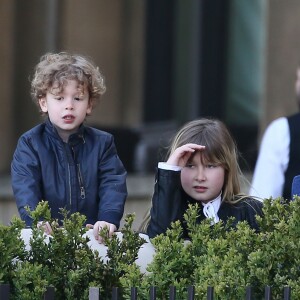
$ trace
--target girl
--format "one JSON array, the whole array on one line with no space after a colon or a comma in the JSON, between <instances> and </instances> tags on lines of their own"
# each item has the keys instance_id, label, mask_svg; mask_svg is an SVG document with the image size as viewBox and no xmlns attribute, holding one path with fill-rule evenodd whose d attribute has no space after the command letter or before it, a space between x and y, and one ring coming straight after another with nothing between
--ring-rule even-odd
<instances>
[{"instance_id":1,"label":"girl","mask_svg":"<svg viewBox=\"0 0 300 300\"><path fill-rule=\"evenodd\" d=\"M262 215L262 202L245 196L241 195L239 178L241 173L238 163L236 145L227 128L221 121L210 119L199 119L188 123L181 128L175 137L171 146L167 163L159 163L150 215L150 221L146 231L150 238L164 232L170 227L170 223L177 220L183 221L183 216L190 203L200 202L203 208L199 213L198 222L209 217L213 224L221 220L225 222L231 217L235 217L235 223L246 220L252 228L258 230L255 215ZM183 222L184 237L189 236Z\"/></svg>"}]
</instances>

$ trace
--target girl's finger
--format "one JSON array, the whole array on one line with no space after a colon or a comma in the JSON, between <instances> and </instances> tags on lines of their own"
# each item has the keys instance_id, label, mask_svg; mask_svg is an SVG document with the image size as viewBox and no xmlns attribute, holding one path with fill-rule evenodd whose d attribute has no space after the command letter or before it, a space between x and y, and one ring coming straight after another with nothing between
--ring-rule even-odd
<instances>
[{"instance_id":1,"label":"girl's finger","mask_svg":"<svg viewBox=\"0 0 300 300\"><path fill-rule=\"evenodd\" d=\"M45 231L47 234L51 234L52 233L52 229L48 221L47 223L46 221L45 226Z\"/></svg>"}]
</instances>

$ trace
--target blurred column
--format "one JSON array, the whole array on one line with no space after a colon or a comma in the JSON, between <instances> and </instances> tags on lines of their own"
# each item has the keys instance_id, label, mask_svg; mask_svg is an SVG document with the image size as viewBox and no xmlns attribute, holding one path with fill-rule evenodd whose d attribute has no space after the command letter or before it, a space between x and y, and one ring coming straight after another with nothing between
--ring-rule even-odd
<instances>
[{"instance_id":1,"label":"blurred column","mask_svg":"<svg viewBox=\"0 0 300 300\"><path fill-rule=\"evenodd\" d=\"M13 60L13 55L14 43L13 39L14 27L14 1L8 0L0 0L0 32L1 40L0 55L1 59L0 88L1 97L0 106L0 175L9 172L11 157L12 157L13 143L13 129L14 125L17 121L15 113L13 110L13 99L12 95L13 83L13 71L11 67Z\"/></svg>"},{"instance_id":2,"label":"blurred column","mask_svg":"<svg viewBox=\"0 0 300 300\"><path fill-rule=\"evenodd\" d=\"M300 31L300 1L292 0L286 0L284 1L268 1L268 19L267 21L268 31L266 53L266 90L265 101L263 107L263 111L261 125L261 133L265 128L273 119L297 112L298 108L295 90L296 71L300 64L300 41L299 37Z\"/></svg>"},{"instance_id":3,"label":"blurred column","mask_svg":"<svg viewBox=\"0 0 300 300\"><path fill-rule=\"evenodd\" d=\"M174 55L173 90L173 99L175 103L174 115L176 120L181 123L189 119L193 119L197 117L199 113L200 101L201 101L200 96L201 81L200 77L201 53L201 1L187 0L188 1L177 0L174 29Z\"/></svg>"},{"instance_id":4,"label":"blurred column","mask_svg":"<svg viewBox=\"0 0 300 300\"><path fill-rule=\"evenodd\" d=\"M53 0L28 0L26 1L15 1L15 27L14 78L14 114L17 120L14 128L16 140L24 131L29 129L39 122L39 115L37 106L32 102L30 94L30 80L32 76L34 67L39 60L40 56L50 51L54 51L58 49L59 34L59 14L63 1Z\"/></svg>"},{"instance_id":5,"label":"blurred column","mask_svg":"<svg viewBox=\"0 0 300 300\"><path fill-rule=\"evenodd\" d=\"M160 121L169 121L173 117L172 115L174 107L172 89L173 62L174 48L173 42L174 38L173 33L175 1L147 0L146 3L146 30L145 34L146 38L145 67L145 84L143 110L143 118L144 122L148 123Z\"/></svg>"},{"instance_id":6,"label":"blurred column","mask_svg":"<svg viewBox=\"0 0 300 300\"><path fill-rule=\"evenodd\" d=\"M227 61L227 81L225 115L225 120L237 142L237 146L243 157L240 162L241 167L246 171L251 171L254 167L256 160L258 148L256 144L260 119L262 115L262 110L265 91L265 74L267 34L267 1L263 0L253 0L249 1L231 0L229 10L228 50Z\"/></svg>"},{"instance_id":7,"label":"blurred column","mask_svg":"<svg viewBox=\"0 0 300 300\"><path fill-rule=\"evenodd\" d=\"M226 99L225 90L226 86L227 56L228 6L229 0L204 0L200 1L186 0L188 1L177 0L176 3L174 39L174 54L173 97L175 100L175 111L174 116L181 123L202 116L214 116L223 119L224 115L224 108Z\"/></svg>"},{"instance_id":8,"label":"blurred column","mask_svg":"<svg viewBox=\"0 0 300 300\"><path fill-rule=\"evenodd\" d=\"M265 90L265 72L266 50L267 24L267 2L263 0L253 0L249 1L231 0L230 7L230 12L228 42L228 57L227 88L226 115L226 121L228 124L253 126L257 127L261 114L262 103Z\"/></svg>"}]
</instances>

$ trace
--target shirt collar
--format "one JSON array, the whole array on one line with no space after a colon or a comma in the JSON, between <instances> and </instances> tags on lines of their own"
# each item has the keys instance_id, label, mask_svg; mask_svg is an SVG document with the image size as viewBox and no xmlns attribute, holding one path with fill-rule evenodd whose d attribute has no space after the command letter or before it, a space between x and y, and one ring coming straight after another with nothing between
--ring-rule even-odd
<instances>
[{"instance_id":1,"label":"shirt collar","mask_svg":"<svg viewBox=\"0 0 300 300\"><path fill-rule=\"evenodd\" d=\"M217 214L221 204L221 194L223 193L220 193L219 196L212 200L207 203L202 203L203 207L203 212L206 218L211 219L211 223L212 225L219 222L219 218Z\"/></svg>"},{"instance_id":2,"label":"shirt collar","mask_svg":"<svg viewBox=\"0 0 300 300\"><path fill-rule=\"evenodd\" d=\"M77 132L69 136L68 143L71 146L75 146L78 144L83 143L83 144L85 143L84 134L84 128L85 128L83 124L81 124ZM46 129L49 134L59 140L62 140L57 131L48 117L45 122L46 124Z\"/></svg>"}]
</instances>

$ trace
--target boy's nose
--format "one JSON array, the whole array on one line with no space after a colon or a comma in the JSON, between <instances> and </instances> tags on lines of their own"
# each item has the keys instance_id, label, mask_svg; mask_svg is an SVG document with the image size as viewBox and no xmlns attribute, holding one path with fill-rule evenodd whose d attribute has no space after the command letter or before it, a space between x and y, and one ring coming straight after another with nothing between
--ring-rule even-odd
<instances>
[{"instance_id":1,"label":"boy's nose","mask_svg":"<svg viewBox=\"0 0 300 300\"><path fill-rule=\"evenodd\" d=\"M66 99L65 109L69 110L73 110L73 103L72 99Z\"/></svg>"}]
</instances>

